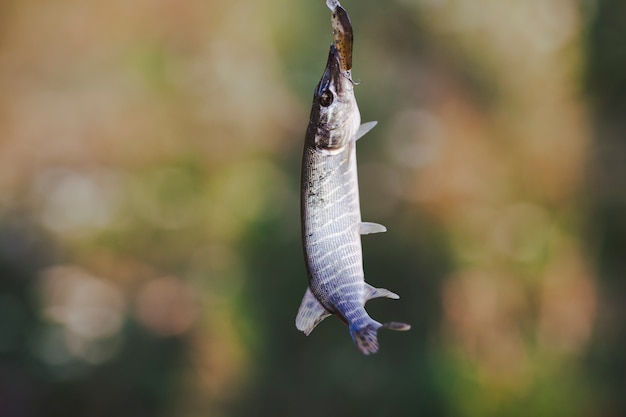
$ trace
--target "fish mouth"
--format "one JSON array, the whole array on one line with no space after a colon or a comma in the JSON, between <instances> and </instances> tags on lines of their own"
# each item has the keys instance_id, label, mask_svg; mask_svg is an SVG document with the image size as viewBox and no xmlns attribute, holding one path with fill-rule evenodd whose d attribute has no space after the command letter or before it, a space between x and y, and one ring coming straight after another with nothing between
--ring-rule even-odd
<instances>
[{"instance_id":1,"label":"fish mouth","mask_svg":"<svg viewBox=\"0 0 626 417\"><path fill-rule=\"evenodd\" d=\"M342 78L346 77L350 79L348 72L342 72L340 56L338 51L334 44L330 44L330 48L326 68L318 86L316 94L320 96L323 92L327 90L332 86L337 93L340 93L343 87Z\"/></svg>"}]
</instances>

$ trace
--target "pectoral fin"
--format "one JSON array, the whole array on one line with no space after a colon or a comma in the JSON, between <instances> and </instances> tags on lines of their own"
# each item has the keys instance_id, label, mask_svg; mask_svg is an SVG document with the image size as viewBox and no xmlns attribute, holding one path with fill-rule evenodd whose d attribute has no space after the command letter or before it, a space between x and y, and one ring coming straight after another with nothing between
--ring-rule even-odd
<instances>
[{"instance_id":1,"label":"pectoral fin","mask_svg":"<svg viewBox=\"0 0 626 417\"><path fill-rule=\"evenodd\" d=\"M360 224L360 230L359 230L361 235L365 235L375 233L380 233L385 232L387 231L386 227L380 224L368 222L363 222L361 223Z\"/></svg>"},{"instance_id":2,"label":"pectoral fin","mask_svg":"<svg viewBox=\"0 0 626 417\"><path fill-rule=\"evenodd\" d=\"M363 136L367 133L374 127L376 126L377 122L378 121L372 121L361 124L355 136L355 141L362 137Z\"/></svg>"},{"instance_id":3,"label":"pectoral fin","mask_svg":"<svg viewBox=\"0 0 626 417\"><path fill-rule=\"evenodd\" d=\"M396 294L386 289L382 288L376 288L366 283L365 286L365 301L375 298L379 298L384 297L394 299L399 299L400 297Z\"/></svg>"},{"instance_id":4,"label":"pectoral fin","mask_svg":"<svg viewBox=\"0 0 626 417\"><path fill-rule=\"evenodd\" d=\"M296 319L296 328L304 333L308 336L319 323L325 318L331 315L320 303L313 294L309 288L307 288L298 311Z\"/></svg>"}]
</instances>

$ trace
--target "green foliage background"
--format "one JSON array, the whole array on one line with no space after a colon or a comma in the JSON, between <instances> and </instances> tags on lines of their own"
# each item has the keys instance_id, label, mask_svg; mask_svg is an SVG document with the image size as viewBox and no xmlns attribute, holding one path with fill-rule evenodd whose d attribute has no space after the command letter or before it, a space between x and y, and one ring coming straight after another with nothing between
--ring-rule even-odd
<instances>
[{"instance_id":1,"label":"green foliage background","mask_svg":"<svg viewBox=\"0 0 626 417\"><path fill-rule=\"evenodd\" d=\"M435 0L343 1L355 27L354 78L363 121L378 120L378 127L358 144L363 219L387 225L389 233L363 238L367 282L399 293L400 301L371 301L367 309L374 318L412 323L410 333L380 332L381 351L373 357L360 356L341 322L328 318L307 338L294 328L294 317L307 284L300 244L299 163L313 89L322 73L331 36L329 11L322 0L294 2L140 0L136 1L8 0L0 5L0 417L195 416L579 416L626 416L626 333L624 325L626 222L626 47L626 8L620 0L558 1Z\"/></svg>"}]
</instances>

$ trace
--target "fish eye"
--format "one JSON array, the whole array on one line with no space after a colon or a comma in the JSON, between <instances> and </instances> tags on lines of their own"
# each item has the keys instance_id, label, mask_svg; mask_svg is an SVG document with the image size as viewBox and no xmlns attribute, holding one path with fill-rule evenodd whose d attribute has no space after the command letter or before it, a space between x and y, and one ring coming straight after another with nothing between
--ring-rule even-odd
<instances>
[{"instance_id":1,"label":"fish eye","mask_svg":"<svg viewBox=\"0 0 626 417\"><path fill-rule=\"evenodd\" d=\"M322 93L320 97L320 104L324 107L328 107L333 102L334 98L333 94L330 90L326 89Z\"/></svg>"}]
</instances>

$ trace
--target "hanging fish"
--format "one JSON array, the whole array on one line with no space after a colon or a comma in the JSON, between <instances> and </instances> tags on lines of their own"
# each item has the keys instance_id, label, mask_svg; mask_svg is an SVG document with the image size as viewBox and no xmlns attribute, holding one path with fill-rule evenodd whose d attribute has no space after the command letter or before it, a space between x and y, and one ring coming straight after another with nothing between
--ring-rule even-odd
<instances>
[{"instance_id":1,"label":"hanging fish","mask_svg":"<svg viewBox=\"0 0 626 417\"><path fill-rule=\"evenodd\" d=\"M387 231L383 225L361 221L356 158L356 141L374 127L376 122L361 123L360 115L354 94L354 83L351 78L353 32L348 15L337 0L327 0L327 5L331 10L334 41L331 45L325 71L315 90L309 124L306 133L302 165L301 192L301 207L303 242L309 284L296 317L296 327L307 335L327 316L334 314L347 324L353 340L362 353L368 355L378 351L377 331L381 327L394 330L410 330L409 324L393 322L382 324L372 319L363 307L369 299L380 297L399 299L398 295L386 289L372 287L365 282L362 261L361 235Z\"/></svg>"}]
</instances>

